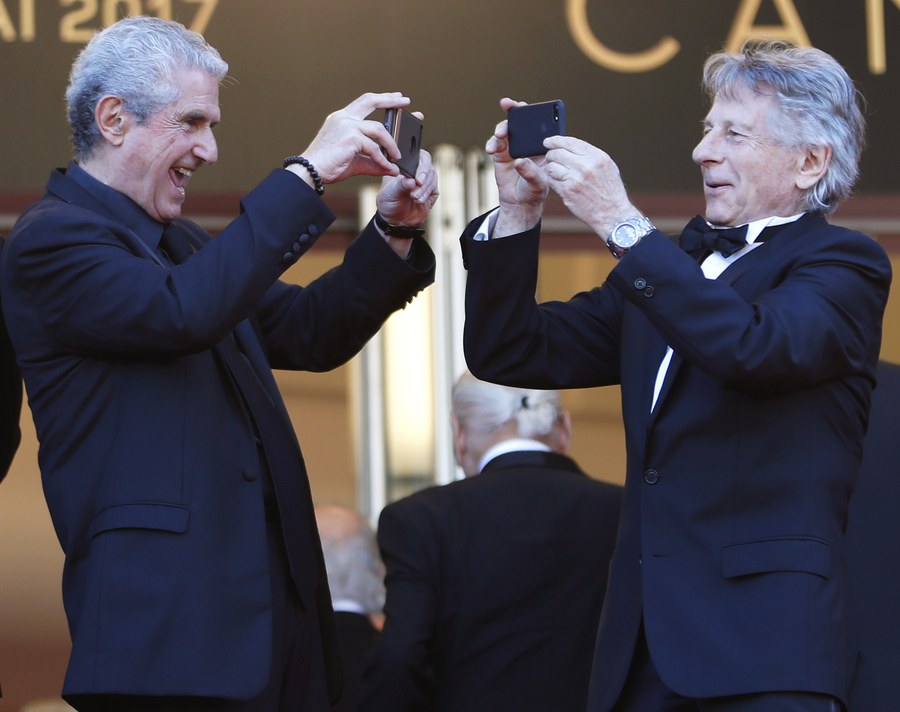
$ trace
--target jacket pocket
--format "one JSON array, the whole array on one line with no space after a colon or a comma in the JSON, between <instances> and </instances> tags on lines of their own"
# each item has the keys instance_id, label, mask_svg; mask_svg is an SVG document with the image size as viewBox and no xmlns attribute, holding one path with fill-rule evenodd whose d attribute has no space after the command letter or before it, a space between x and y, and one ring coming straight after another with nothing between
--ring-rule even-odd
<instances>
[{"instance_id":1,"label":"jacket pocket","mask_svg":"<svg viewBox=\"0 0 900 712\"><path fill-rule=\"evenodd\" d=\"M724 547L722 551L722 574L727 578L774 572L794 572L814 574L824 578L830 578L832 567L831 553L828 543L819 539L804 537L791 537L735 544Z\"/></svg>"},{"instance_id":2,"label":"jacket pocket","mask_svg":"<svg viewBox=\"0 0 900 712\"><path fill-rule=\"evenodd\" d=\"M95 516L89 531L88 536L93 537L103 532L118 529L148 529L182 533L187 530L190 511L186 507L179 505L159 503L127 503L112 506L102 511Z\"/></svg>"}]
</instances>

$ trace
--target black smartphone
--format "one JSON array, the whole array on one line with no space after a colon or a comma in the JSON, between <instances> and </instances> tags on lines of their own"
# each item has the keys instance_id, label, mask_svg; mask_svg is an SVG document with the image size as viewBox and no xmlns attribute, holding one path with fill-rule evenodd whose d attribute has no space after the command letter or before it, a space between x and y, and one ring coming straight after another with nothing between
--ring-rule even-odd
<instances>
[{"instance_id":1,"label":"black smartphone","mask_svg":"<svg viewBox=\"0 0 900 712\"><path fill-rule=\"evenodd\" d=\"M423 128L422 121L408 111L401 109L386 109L384 124L396 142L401 153L400 158L394 162L405 176L414 177L419 163L419 157Z\"/></svg>"},{"instance_id":2,"label":"black smartphone","mask_svg":"<svg viewBox=\"0 0 900 712\"><path fill-rule=\"evenodd\" d=\"M543 102L514 107L508 110L508 143L510 156L514 158L530 157L546 154L547 150L543 145L543 140L549 136L566 135L566 126L565 107L562 99Z\"/></svg>"}]
</instances>

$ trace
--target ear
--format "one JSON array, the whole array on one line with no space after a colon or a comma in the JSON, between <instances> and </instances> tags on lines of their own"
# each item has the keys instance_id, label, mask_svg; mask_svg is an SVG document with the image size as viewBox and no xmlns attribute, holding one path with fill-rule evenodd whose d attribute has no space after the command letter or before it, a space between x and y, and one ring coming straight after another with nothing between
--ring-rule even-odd
<instances>
[{"instance_id":1,"label":"ear","mask_svg":"<svg viewBox=\"0 0 900 712\"><path fill-rule=\"evenodd\" d=\"M459 422L459 418L451 414L450 417L450 425L453 429L453 453L456 457L456 464L463 467L463 457L466 451L466 434Z\"/></svg>"},{"instance_id":2,"label":"ear","mask_svg":"<svg viewBox=\"0 0 900 712\"><path fill-rule=\"evenodd\" d=\"M806 190L812 187L821 180L830 164L833 149L829 146L814 146L803 149L802 160L796 179L796 185L801 190Z\"/></svg>"},{"instance_id":3,"label":"ear","mask_svg":"<svg viewBox=\"0 0 900 712\"><path fill-rule=\"evenodd\" d=\"M122 144L129 125L129 116L125 113L123 100L117 96L108 95L101 98L97 105L95 112L95 118L102 137L111 144L117 146Z\"/></svg>"},{"instance_id":4,"label":"ear","mask_svg":"<svg viewBox=\"0 0 900 712\"><path fill-rule=\"evenodd\" d=\"M561 413L557 427L556 437L558 446L558 452L564 454L568 454L570 449L572 437L571 413L565 411Z\"/></svg>"}]
</instances>

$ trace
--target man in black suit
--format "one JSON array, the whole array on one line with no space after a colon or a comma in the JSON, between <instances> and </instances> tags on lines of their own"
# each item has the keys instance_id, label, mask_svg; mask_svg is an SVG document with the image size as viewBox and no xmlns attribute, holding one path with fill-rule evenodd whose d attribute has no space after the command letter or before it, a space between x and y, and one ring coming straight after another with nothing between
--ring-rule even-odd
<instances>
[{"instance_id":1,"label":"man in black suit","mask_svg":"<svg viewBox=\"0 0 900 712\"><path fill-rule=\"evenodd\" d=\"M1 311L0 312L0 481L4 478L8 471L21 439L21 433L19 424L22 401L22 387L21 376ZM5 243L4 239L0 235L0 256Z\"/></svg>"},{"instance_id":2,"label":"man in black suit","mask_svg":"<svg viewBox=\"0 0 900 712\"><path fill-rule=\"evenodd\" d=\"M49 510L66 557L62 591L73 644L63 694L78 710L325 711L341 686L335 658L332 612L305 464L271 369L326 371L351 359L385 320L433 280L434 259L420 229L437 197L437 179L426 151L416 178L403 178L393 163L400 151L383 124L367 117L376 110L409 105L400 93L369 93L329 115L303 155L289 157L242 200L240 215L214 238L180 214L192 174L218 158L219 86L229 67L203 37L174 22L141 16L122 20L96 34L73 63L67 94L75 161L52 173L44 196L20 216L4 250L0 283L9 332L18 355L40 444L39 459ZM359 174L383 177L374 219L347 249L342 264L302 288L279 279L333 223L334 215L323 198L329 185ZM290 119L267 105L259 110L259 125Z\"/></svg>"},{"instance_id":3,"label":"man in black suit","mask_svg":"<svg viewBox=\"0 0 900 712\"><path fill-rule=\"evenodd\" d=\"M662 233L630 201L618 167L604 151L572 136L545 138L546 157L511 159L507 123L502 121L486 146L493 157L501 207L469 225L461 241L468 270L464 345L468 366L477 377L523 387L570 388L620 384L628 463L621 525L599 628L589 712L836 710L844 706L848 684L844 531L850 494L858 474L892 268L884 249L864 234L832 225L824 217L849 195L857 175L865 124L855 86L839 63L820 50L779 41L751 41L737 53L717 52L705 62L703 82L712 104L692 157L701 169L706 207L675 242ZM550 189L611 249L618 261L599 286L562 301L535 303L542 209Z\"/></svg>"},{"instance_id":4,"label":"man in black suit","mask_svg":"<svg viewBox=\"0 0 900 712\"><path fill-rule=\"evenodd\" d=\"M316 504L315 512L331 594L343 672L343 693L339 702L333 708L332 712L356 712L362 695L363 674L384 621L384 568L378 553L374 532L367 521L355 511L338 504Z\"/></svg>"},{"instance_id":5,"label":"man in black suit","mask_svg":"<svg viewBox=\"0 0 900 712\"><path fill-rule=\"evenodd\" d=\"M385 507L379 519L378 541L386 567L386 620L367 678L367 693L360 710L392 712L419 710L482 712L493 710L581 712L585 706L596 627L604 595L608 563L614 547L622 488L588 478L569 456L570 416L561 410L559 392L514 389L483 382L466 373L453 388L452 409L455 455L467 478L444 486L425 489Z\"/></svg>"},{"instance_id":6,"label":"man in black suit","mask_svg":"<svg viewBox=\"0 0 900 712\"><path fill-rule=\"evenodd\" d=\"M857 659L848 702L849 712L894 712L900 705L900 619L896 606L900 600L900 527L897 522L900 509L900 439L897 426L898 403L900 399L900 364L879 361L877 378L859 478L850 503L846 540L848 562L850 642Z\"/></svg>"}]
</instances>

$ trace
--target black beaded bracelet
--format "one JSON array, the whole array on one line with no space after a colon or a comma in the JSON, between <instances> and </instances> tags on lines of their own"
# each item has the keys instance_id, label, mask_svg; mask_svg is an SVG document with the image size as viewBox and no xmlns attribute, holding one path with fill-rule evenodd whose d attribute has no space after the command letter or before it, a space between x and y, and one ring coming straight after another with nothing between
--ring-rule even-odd
<instances>
[{"instance_id":1,"label":"black beaded bracelet","mask_svg":"<svg viewBox=\"0 0 900 712\"><path fill-rule=\"evenodd\" d=\"M284 160L283 165L286 169L290 165L297 164L302 165L310 174L313 180L316 193L321 196L325 191L324 185L318 173L312 164L305 158L301 156L291 156Z\"/></svg>"}]
</instances>

